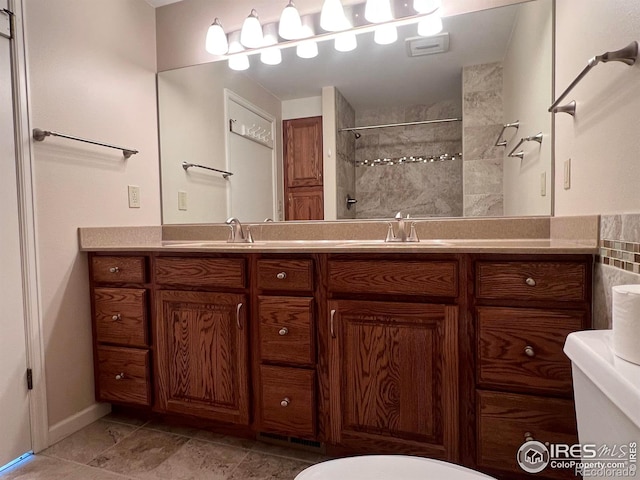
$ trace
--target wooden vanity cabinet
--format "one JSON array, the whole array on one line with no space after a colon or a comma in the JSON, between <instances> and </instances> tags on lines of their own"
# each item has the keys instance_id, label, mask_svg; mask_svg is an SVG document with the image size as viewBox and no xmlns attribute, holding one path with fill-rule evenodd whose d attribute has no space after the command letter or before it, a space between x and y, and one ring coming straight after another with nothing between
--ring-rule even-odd
<instances>
[{"instance_id":1,"label":"wooden vanity cabinet","mask_svg":"<svg viewBox=\"0 0 640 480\"><path fill-rule=\"evenodd\" d=\"M104 255L92 253L89 258L92 316L93 322L95 387L97 400L140 406L150 406L152 401L150 334L149 333L149 309L148 258L143 255Z\"/></svg>"},{"instance_id":2,"label":"wooden vanity cabinet","mask_svg":"<svg viewBox=\"0 0 640 480\"><path fill-rule=\"evenodd\" d=\"M155 314L155 340L157 375L157 401L155 407L160 412L188 415L245 426L250 423L249 372L248 342L249 334L246 274L246 260L241 257L226 258L216 257L168 257L158 256L153 264L156 287Z\"/></svg>"},{"instance_id":3,"label":"wooden vanity cabinet","mask_svg":"<svg viewBox=\"0 0 640 480\"><path fill-rule=\"evenodd\" d=\"M478 257L474 263L476 338L476 461L478 467L492 473L525 474L516 462L517 449L526 441L533 439L543 442L572 444L578 442L573 399L570 362L562 350L567 335L574 331L591 328L591 282L592 256L518 256L506 259L502 256ZM573 478L568 471L547 469L537 475L543 478Z\"/></svg>"},{"instance_id":4,"label":"wooden vanity cabinet","mask_svg":"<svg viewBox=\"0 0 640 480\"><path fill-rule=\"evenodd\" d=\"M457 259L414 261L404 262L394 258L366 258L355 260L345 257L336 257L328 261L328 329L329 401L329 442L351 451L366 453L396 453L413 454L453 461L458 461L459 430L458 353L458 321L459 265Z\"/></svg>"}]
</instances>

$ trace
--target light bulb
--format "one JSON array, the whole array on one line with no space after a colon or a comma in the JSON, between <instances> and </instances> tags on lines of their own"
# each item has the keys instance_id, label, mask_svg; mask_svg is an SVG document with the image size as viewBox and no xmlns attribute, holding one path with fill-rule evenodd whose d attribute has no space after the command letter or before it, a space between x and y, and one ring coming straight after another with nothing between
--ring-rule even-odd
<instances>
[{"instance_id":1,"label":"light bulb","mask_svg":"<svg viewBox=\"0 0 640 480\"><path fill-rule=\"evenodd\" d=\"M429 15L423 19L418 23L418 35L423 36L431 36L440 33L443 29L442 19L440 17L438 13L434 13Z\"/></svg>"},{"instance_id":2,"label":"light bulb","mask_svg":"<svg viewBox=\"0 0 640 480\"><path fill-rule=\"evenodd\" d=\"M375 29L374 35L374 39L375 43L382 45L390 44L395 42L398 38L397 29L394 25L382 25Z\"/></svg>"},{"instance_id":3,"label":"light bulb","mask_svg":"<svg viewBox=\"0 0 640 480\"><path fill-rule=\"evenodd\" d=\"M228 66L233 70L241 71L243 70L247 70L250 66L248 57L245 53L241 55L235 55L231 56L228 60ZM229 39L229 49L228 53L231 54L241 52L245 49L240 42L240 32L231 32Z\"/></svg>"},{"instance_id":4,"label":"light bulb","mask_svg":"<svg viewBox=\"0 0 640 480\"><path fill-rule=\"evenodd\" d=\"M260 55L261 62L268 65L277 65L281 63L282 59L281 50L277 47L272 47L262 51ZM278 42L277 25L273 23L264 26L264 46L276 45Z\"/></svg>"},{"instance_id":5,"label":"light bulb","mask_svg":"<svg viewBox=\"0 0 640 480\"><path fill-rule=\"evenodd\" d=\"M306 40L299 43L296 48L296 54L301 58L312 58L318 55L318 47L316 41L312 40ZM302 18L302 25L301 32L302 38L309 38L313 37L315 33L313 25L313 18L310 16L306 16Z\"/></svg>"},{"instance_id":6,"label":"light bulb","mask_svg":"<svg viewBox=\"0 0 640 480\"><path fill-rule=\"evenodd\" d=\"M214 55L225 55L228 51L228 42L222 26L218 18L215 18L214 22L212 23L207 32L205 45L206 51Z\"/></svg>"},{"instance_id":7,"label":"light bulb","mask_svg":"<svg viewBox=\"0 0 640 480\"><path fill-rule=\"evenodd\" d=\"M392 13L390 0L367 0L365 7L365 19L373 23L377 23L389 21L393 20L393 13Z\"/></svg>"},{"instance_id":8,"label":"light bulb","mask_svg":"<svg viewBox=\"0 0 640 480\"><path fill-rule=\"evenodd\" d=\"M342 5L340 0L325 0L321 11L320 20L320 25L324 30L332 32L344 30L350 28L349 22L348 22Z\"/></svg>"},{"instance_id":9,"label":"light bulb","mask_svg":"<svg viewBox=\"0 0 640 480\"><path fill-rule=\"evenodd\" d=\"M299 13L291 0L282 12L279 23L279 36L287 40L293 40L301 38L301 19Z\"/></svg>"},{"instance_id":10,"label":"light bulb","mask_svg":"<svg viewBox=\"0 0 640 480\"><path fill-rule=\"evenodd\" d=\"M423 14L430 13L434 12L441 7L441 0L413 0L413 8L419 13Z\"/></svg>"},{"instance_id":11,"label":"light bulb","mask_svg":"<svg viewBox=\"0 0 640 480\"><path fill-rule=\"evenodd\" d=\"M346 52L351 51L357 48L357 41L355 33L351 32L346 32L339 35L335 38L334 44L334 48L338 51L342 52Z\"/></svg>"},{"instance_id":12,"label":"light bulb","mask_svg":"<svg viewBox=\"0 0 640 480\"><path fill-rule=\"evenodd\" d=\"M262 27L259 21L256 10L252 9L251 13L245 20L242 27L240 37L240 41L242 45L248 48L258 48L263 46L263 36Z\"/></svg>"}]
</instances>

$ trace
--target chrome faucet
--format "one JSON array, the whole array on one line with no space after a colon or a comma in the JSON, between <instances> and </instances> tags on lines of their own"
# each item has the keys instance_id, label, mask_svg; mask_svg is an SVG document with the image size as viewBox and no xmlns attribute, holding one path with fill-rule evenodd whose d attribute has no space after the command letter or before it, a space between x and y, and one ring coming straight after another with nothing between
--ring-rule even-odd
<instances>
[{"instance_id":1,"label":"chrome faucet","mask_svg":"<svg viewBox=\"0 0 640 480\"><path fill-rule=\"evenodd\" d=\"M230 226L230 232L229 237L227 241L229 243L253 243L253 240L250 229L247 225L247 231L246 236L243 230L241 223L236 217L231 217L226 220L226 224Z\"/></svg>"},{"instance_id":2,"label":"chrome faucet","mask_svg":"<svg viewBox=\"0 0 640 480\"><path fill-rule=\"evenodd\" d=\"M395 233L391 222L388 223L388 231L384 242L420 242L416 232L416 226L415 222L411 222L409 235L407 234L405 220L409 220L409 215L405 218L400 211L394 217L397 222L397 233Z\"/></svg>"}]
</instances>

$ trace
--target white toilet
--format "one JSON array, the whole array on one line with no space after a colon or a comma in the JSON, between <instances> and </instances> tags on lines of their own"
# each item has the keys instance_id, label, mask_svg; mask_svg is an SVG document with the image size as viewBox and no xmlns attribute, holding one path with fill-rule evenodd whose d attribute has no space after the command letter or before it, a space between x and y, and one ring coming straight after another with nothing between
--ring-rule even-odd
<instances>
[{"instance_id":1,"label":"white toilet","mask_svg":"<svg viewBox=\"0 0 640 480\"><path fill-rule=\"evenodd\" d=\"M419 457L398 455L368 455L336 459L314 465L306 469L297 476L294 480L431 480L479 480L496 479L483 474L457 465L441 461Z\"/></svg>"},{"instance_id":2,"label":"white toilet","mask_svg":"<svg viewBox=\"0 0 640 480\"><path fill-rule=\"evenodd\" d=\"M578 432L580 444L594 444L598 446L606 445L609 447L634 444L636 449L640 444L640 366L626 361L616 356L612 349L612 330L593 330L572 333L567 338L564 351L571 360ZM617 478L606 474L594 478ZM583 462L587 460L583 454ZM635 465L640 464L639 458Z\"/></svg>"}]
</instances>

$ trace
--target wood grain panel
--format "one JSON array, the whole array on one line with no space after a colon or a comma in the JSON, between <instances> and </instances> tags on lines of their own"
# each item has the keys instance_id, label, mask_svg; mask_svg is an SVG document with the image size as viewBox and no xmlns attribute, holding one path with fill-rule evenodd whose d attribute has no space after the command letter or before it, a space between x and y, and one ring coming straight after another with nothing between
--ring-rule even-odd
<instances>
[{"instance_id":1,"label":"wood grain panel","mask_svg":"<svg viewBox=\"0 0 640 480\"><path fill-rule=\"evenodd\" d=\"M445 297L455 297L458 293L458 269L457 262L451 261L396 261L380 260L376 261L356 260L352 261L344 260L329 260L329 289L333 292L364 293L375 295L388 294L423 295Z\"/></svg>"},{"instance_id":2,"label":"wood grain panel","mask_svg":"<svg viewBox=\"0 0 640 480\"><path fill-rule=\"evenodd\" d=\"M241 258L201 258L179 257L157 257L155 264L155 273L156 283L163 285L239 288L244 288L246 284L245 260Z\"/></svg>"},{"instance_id":3,"label":"wood grain panel","mask_svg":"<svg viewBox=\"0 0 640 480\"><path fill-rule=\"evenodd\" d=\"M412 442L422 442L432 447L437 446L442 458L453 460L457 458L458 442L457 341L457 308L443 305L373 302L339 300L330 302L330 309L335 310L333 343L337 342L339 348L331 347L330 373L332 394L340 399L331 400L332 434L338 436L334 443L344 443L346 434L371 441L372 437L385 438L390 444L396 439Z\"/></svg>"},{"instance_id":4,"label":"wood grain panel","mask_svg":"<svg viewBox=\"0 0 640 480\"><path fill-rule=\"evenodd\" d=\"M478 382L483 386L508 387L519 387L535 393L555 393L571 395L572 387L571 363L562 350L567 334L582 329L585 314L581 312L550 310L486 307L478 308ZM532 348L533 357L527 355L525 350L528 346Z\"/></svg>"},{"instance_id":5,"label":"wood grain panel","mask_svg":"<svg viewBox=\"0 0 640 480\"><path fill-rule=\"evenodd\" d=\"M157 301L157 333L156 346L158 354L159 380L159 407L169 412L182 413L235 423L249 424L247 329L246 318L246 300L243 295L176 291L159 291Z\"/></svg>"},{"instance_id":6,"label":"wood grain panel","mask_svg":"<svg viewBox=\"0 0 640 480\"><path fill-rule=\"evenodd\" d=\"M480 467L503 470L518 473L524 473L516 461L516 454L519 448L525 441L525 433L529 432L534 439L543 442L574 444L578 442L573 401L561 399L484 391L478 391L477 444L477 462ZM564 478L575 478L570 471L552 470L548 468L537 475Z\"/></svg>"},{"instance_id":7,"label":"wood grain panel","mask_svg":"<svg viewBox=\"0 0 640 480\"><path fill-rule=\"evenodd\" d=\"M313 297L296 297L258 296L258 305L260 348L260 356L263 361L279 362L291 364L312 365L315 361L315 335L313 309ZM286 333L282 334L283 329L286 329Z\"/></svg>"},{"instance_id":8,"label":"wood grain panel","mask_svg":"<svg viewBox=\"0 0 640 480\"><path fill-rule=\"evenodd\" d=\"M283 154L285 169L285 184L287 188L315 186L322 186L323 161L322 156L322 116L284 120L283 123Z\"/></svg>"},{"instance_id":9,"label":"wood grain panel","mask_svg":"<svg viewBox=\"0 0 640 480\"><path fill-rule=\"evenodd\" d=\"M149 351L123 347L97 346L97 369L98 373L97 384L98 399L104 401L151 406L151 391Z\"/></svg>"},{"instance_id":10,"label":"wood grain panel","mask_svg":"<svg viewBox=\"0 0 640 480\"><path fill-rule=\"evenodd\" d=\"M286 220L324 220L324 195L322 187L314 187L312 188L301 188L287 189L286 196L287 200L286 211Z\"/></svg>"},{"instance_id":11,"label":"wood grain panel","mask_svg":"<svg viewBox=\"0 0 640 480\"><path fill-rule=\"evenodd\" d=\"M314 287L313 276L313 262L310 260L279 259L269 260L263 259L257 261L257 285L259 289L270 290L305 291L312 291Z\"/></svg>"},{"instance_id":12,"label":"wood grain panel","mask_svg":"<svg viewBox=\"0 0 640 480\"><path fill-rule=\"evenodd\" d=\"M148 346L148 335L146 290L142 289L114 288L94 288L94 295L96 341L106 343L113 343L132 346Z\"/></svg>"},{"instance_id":13,"label":"wood grain panel","mask_svg":"<svg viewBox=\"0 0 640 480\"><path fill-rule=\"evenodd\" d=\"M307 438L315 436L316 428L315 371L310 369L260 365L261 387L261 409L262 427L269 431L275 431L290 435ZM282 406L281 402L286 399L290 400L286 406Z\"/></svg>"},{"instance_id":14,"label":"wood grain panel","mask_svg":"<svg viewBox=\"0 0 640 480\"><path fill-rule=\"evenodd\" d=\"M485 299L530 300L546 300L563 302L578 301L583 301L587 299L587 274L585 264L579 263L547 262L477 262L477 297ZM532 279L536 285L527 285L527 279Z\"/></svg>"},{"instance_id":15,"label":"wood grain panel","mask_svg":"<svg viewBox=\"0 0 640 480\"><path fill-rule=\"evenodd\" d=\"M98 256L94 255L91 260L92 262L92 277L94 282L117 283L145 283L145 258L134 256Z\"/></svg>"}]
</instances>

